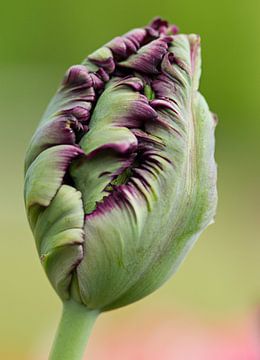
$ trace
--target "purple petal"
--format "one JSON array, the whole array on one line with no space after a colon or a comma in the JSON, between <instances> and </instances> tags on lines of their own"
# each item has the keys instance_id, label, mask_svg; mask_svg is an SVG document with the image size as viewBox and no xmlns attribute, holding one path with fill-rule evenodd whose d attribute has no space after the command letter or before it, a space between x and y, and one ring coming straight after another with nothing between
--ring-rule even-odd
<instances>
[{"instance_id":1,"label":"purple petal","mask_svg":"<svg viewBox=\"0 0 260 360\"><path fill-rule=\"evenodd\" d=\"M167 29L168 29L169 24L168 21L164 20L163 20L159 17L155 18L149 25L152 29L156 30L160 33L161 33L165 34Z\"/></svg>"},{"instance_id":2,"label":"purple petal","mask_svg":"<svg viewBox=\"0 0 260 360\"><path fill-rule=\"evenodd\" d=\"M163 34L172 34L174 35L178 33L179 31L178 27L175 25L173 25L169 24L166 20L162 20L160 17L156 17L148 26L148 30L149 28L151 32L152 31L158 36L162 35Z\"/></svg>"},{"instance_id":3,"label":"purple petal","mask_svg":"<svg viewBox=\"0 0 260 360\"><path fill-rule=\"evenodd\" d=\"M136 142L124 141L116 141L118 142L108 143L104 144L100 146L86 156L87 159L89 159L93 158L101 152L105 151L106 150L111 150L115 152L116 153L127 156L134 152L137 148L137 144ZM125 165L124 168L126 167Z\"/></svg>"},{"instance_id":4,"label":"purple petal","mask_svg":"<svg viewBox=\"0 0 260 360\"><path fill-rule=\"evenodd\" d=\"M132 133L135 135L138 140L139 147L141 143L150 144L151 144L154 146L156 146L161 147L163 144L163 142L158 138L153 137L149 134L148 133L143 131L139 129L132 129Z\"/></svg>"},{"instance_id":5,"label":"purple petal","mask_svg":"<svg viewBox=\"0 0 260 360\"><path fill-rule=\"evenodd\" d=\"M171 110L177 114L178 114L178 112L175 105L171 100L167 99L162 99L158 98L151 101L150 100L150 104L154 109L159 108L165 108Z\"/></svg>"},{"instance_id":6,"label":"purple petal","mask_svg":"<svg viewBox=\"0 0 260 360\"><path fill-rule=\"evenodd\" d=\"M105 45L109 48L110 48L113 53L113 54L118 61L122 60L126 58L130 55L134 53L139 49L140 45L139 46L129 39L122 37L117 37Z\"/></svg>"},{"instance_id":7,"label":"purple petal","mask_svg":"<svg viewBox=\"0 0 260 360\"><path fill-rule=\"evenodd\" d=\"M145 96L140 94L139 99L137 100L132 101L129 105L128 111L120 118L118 118L115 122L116 124L127 127L131 129L132 128L141 127L143 123L147 121L151 121L157 118L157 114L155 110L150 106Z\"/></svg>"},{"instance_id":8,"label":"purple petal","mask_svg":"<svg viewBox=\"0 0 260 360\"><path fill-rule=\"evenodd\" d=\"M144 42L147 36L147 33L145 29L137 28L139 29L135 29L125 34L124 37L125 37L134 43L137 48Z\"/></svg>"},{"instance_id":9,"label":"purple petal","mask_svg":"<svg viewBox=\"0 0 260 360\"><path fill-rule=\"evenodd\" d=\"M93 84L92 85L92 80L85 66L81 65L74 65L68 69L63 82L64 86L70 86L68 87L79 86L83 86L87 88L91 87Z\"/></svg>"},{"instance_id":10,"label":"purple petal","mask_svg":"<svg viewBox=\"0 0 260 360\"><path fill-rule=\"evenodd\" d=\"M135 77L129 76L130 77L126 77L121 80L119 80L116 86L120 87L121 86L128 86L132 88L134 90L139 92L143 90L143 83L141 79Z\"/></svg>"},{"instance_id":11,"label":"purple petal","mask_svg":"<svg viewBox=\"0 0 260 360\"><path fill-rule=\"evenodd\" d=\"M46 149L52 146L66 144L75 144L76 137L73 130L77 125L77 120L72 118L70 119L63 117L59 118L45 124L37 129L31 141L27 151L25 163L25 172L30 165L39 154Z\"/></svg>"},{"instance_id":12,"label":"purple petal","mask_svg":"<svg viewBox=\"0 0 260 360\"><path fill-rule=\"evenodd\" d=\"M111 50L107 47L104 47L96 51L92 54L88 56L88 60L89 60L93 63L99 67L104 69L108 74L112 73L115 69L115 64Z\"/></svg>"},{"instance_id":13,"label":"purple petal","mask_svg":"<svg viewBox=\"0 0 260 360\"><path fill-rule=\"evenodd\" d=\"M167 36L168 37L163 37L155 40L142 47L137 53L131 56L125 61L119 63L119 65L123 67L132 69L142 73L149 74L158 74L159 70L158 68L161 62L163 57L167 52L168 47L168 43L171 42L172 38Z\"/></svg>"}]
</instances>

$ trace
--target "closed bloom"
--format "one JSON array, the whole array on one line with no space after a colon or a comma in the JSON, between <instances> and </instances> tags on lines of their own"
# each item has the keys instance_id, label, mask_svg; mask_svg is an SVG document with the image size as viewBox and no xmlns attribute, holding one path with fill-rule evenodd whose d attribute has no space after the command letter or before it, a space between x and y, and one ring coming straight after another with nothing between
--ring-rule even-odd
<instances>
[{"instance_id":1,"label":"closed bloom","mask_svg":"<svg viewBox=\"0 0 260 360\"><path fill-rule=\"evenodd\" d=\"M62 84L47 109L29 145L25 162L25 201L27 213L41 262L52 285L63 301L71 299L91 309L102 311L120 307L136 301L155 290L173 274L199 235L212 222L216 206L216 167L214 159L214 130L216 122L198 88L200 73L200 40L198 36L177 34L177 28L160 19L156 19L145 28L136 29L112 40L86 58L81 65L72 66L67 72Z\"/></svg>"}]
</instances>

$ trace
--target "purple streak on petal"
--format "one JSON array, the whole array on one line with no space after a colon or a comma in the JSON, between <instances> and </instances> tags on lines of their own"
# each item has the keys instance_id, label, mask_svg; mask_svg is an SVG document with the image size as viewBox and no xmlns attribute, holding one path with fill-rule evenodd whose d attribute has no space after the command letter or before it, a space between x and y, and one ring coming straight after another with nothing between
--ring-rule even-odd
<instances>
[{"instance_id":1,"label":"purple streak on petal","mask_svg":"<svg viewBox=\"0 0 260 360\"><path fill-rule=\"evenodd\" d=\"M179 28L175 25L169 24L168 21L164 20L159 17L156 17L148 26L148 27L158 32L160 34L158 35L165 34L172 34L174 35L178 33L179 32Z\"/></svg>"},{"instance_id":2,"label":"purple streak on petal","mask_svg":"<svg viewBox=\"0 0 260 360\"><path fill-rule=\"evenodd\" d=\"M63 156L67 156L72 158L80 155L84 155L84 152L79 146L75 145L64 145L64 147L65 148L61 149L60 154Z\"/></svg>"},{"instance_id":3,"label":"purple streak on petal","mask_svg":"<svg viewBox=\"0 0 260 360\"><path fill-rule=\"evenodd\" d=\"M157 17L153 19L149 25L151 27L156 30L157 30L161 27L163 26L167 28L168 26L168 21L164 20L159 17Z\"/></svg>"},{"instance_id":4,"label":"purple streak on petal","mask_svg":"<svg viewBox=\"0 0 260 360\"><path fill-rule=\"evenodd\" d=\"M172 66L176 65L189 74L191 73L191 71L187 64L182 60L176 56L172 52L168 52L164 57L162 61L161 68L163 73L167 74L172 78L176 77L175 76L175 72L173 71L174 67Z\"/></svg>"},{"instance_id":5,"label":"purple streak on petal","mask_svg":"<svg viewBox=\"0 0 260 360\"><path fill-rule=\"evenodd\" d=\"M134 53L138 50L140 46L136 46L133 41L123 37L117 37L111 41L107 44L105 45L112 51L114 56L117 61L120 61L127 58L129 56Z\"/></svg>"},{"instance_id":6,"label":"purple streak on petal","mask_svg":"<svg viewBox=\"0 0 260 360\"><path fill-rule=\"evenodd\" d=\"M171 53L166 53L161 63L161 74L155 77L151 84L151 86L155 94L155 98L159 99L163 99L170 100L174 109L171 109L178 115L178 111L179 105L177 100L182 98L181 91L181 87L186 86L185 79L183 75L183 70L190 75L190 70L187 65L182 62ZM180 68L182 69L180 72Z\"/></svg>"},{"instance_id":7,"label":"purple streak on petal","mask_svg":"<svg viewBox=\"0 0 260 360\"><path fill-rule=\"evenodd\" d=\"M140 43L133 38L132 39L125 37L123 37L123 40L125 44L126 49L124 57L123 56L121 60L126 57L130 56L132 54L137 52L137 51L140 47L141 46Z\"/></svg>"},{"instance_id":8,"label":"purple streak on petal","mask_svg":"<svg viewBox=\"0 0 260 360\"><path fill-rule=\"evenodd\" d=\"M74 117L79 121L82 122L87 122L89 119L92 106L91 102L79 100L70 101L72 102L63 105L63 109L58 113L67 117L67 118Z\"/></svg>"},{"instance_id":9,"label":"purple streak on petal","mask_svg":"<svg viewBox=\"0 0 260 360\"><path fill-rule=\"evenodd\" d=\"M167 131L172 131L178 135L178 136L182 136L181 132L175 128L174 124L172 124L169 122L165 120L161 117L159 116L157 119L157 121L158 125L159 125L167 129L169 130ZM177 118L176 116L175 121L177 121L178 117Z\"/></svg>"},{"instance_id":10,"label":"purple streak on petal","mask_svg":"<svg viewBox=\"0 0 260 360\"><path fill-rule=\"evenodd\" d=\"M140 92L143 90L143 83L141 79L131 76L126 76L128 77L124 77L121 81L121 78L115 86L118 87L123 86L125 85L130 87L134 90Z\"/></svg>"},{"instance_id":11,"label":"purple streak on petal","mask_svg":"<svg viewBox=\"0 0 260 360\"><path fill-rule=\"evenodd\" d=\"M67 72L64 80L63 85L59 91L59 98L62 98L62 101L57 102L57 109L54 108L57 115L61 115L65 116L69 118L74 117L79 121L86 123L89 119L91 114L92 104L96 99L96 95L94 87L93 74L88 72L85 66L81 65L76 65L69 68ZM101 71L99 71L100 76L105 77L104 73ZM102 87L104 87L104 84L102 80Z\"/></svg>"},{"instance_id":12,"label":"purple streak on petal","mask_svg":"<svg viewBox=\"0 0 260 360\"><path fill-rule=\"evenodd\" d=\"M145 170L140 168L135 168L131 171L133 172L133 176L131 177L130 182L133 182L135 178L140 180L144 186L147 190L151 189L151 185L148 180L147 178L147 174Z\"/></svg>"},{"instance_id":13,"label":"purple streak on petal","mask_svg":"<svg viewBox=\"0 0 260 360\"><path fill-rule=\"evenodd\" d=\"M79 156L84 155L84 152L78 147L71 145L64 145L63 149L60 150L57 154L57 156L61 156L60 162L59 165L60 170L66 171L67 168L70 164L71 160Z\"/></svg>"},{"instance_id":14,"label":"purple streak on petal","mask_svg":"<svg viewBox=\"0 0 260 360\"><path fill-rule=\"evenodd\" d=\"M136 212L131 200L131 197L138 197L137 189L132 186L128 185L121 185L114 188L113 192L108 195L108 196L104 198L102 202L98 203L96 209L92 213L85 215L85 223L93 220L98 216L102 216L111 211L117 208L121 209L126 208L130 211L136 222L137 220Z\"/></svg>"},{"instance_id":15,"label":"purple streak on petal","mask_svg":"<svg viewBox=\"0 0 260 360\"><path fill-rule=\"evenodd\" d=\"M158 74L159 72L158 66L159 66L161 62L163 57L167 52L168 47L168 43L172 41L172 37L166 36L155 40L142 47L137 53L131 56L125 61L119 63L120 66L138 71L139 72L147 74Z\"/></svg>"},{"instance_id":16,"label":"purple streak on petal","mask_svg":"<svg viewBox=\"0 0 260 360\"><path fill-rule=\"evenodd\" d=\"M145 171L147 174L147 176L151 175L156 178L157 178L158 174L158 173L157 169L155 172L154 168L153 168L146 163L143 163L140 167L140 169L146 170Z\"/></svg>"},{"instance_id":17,"label":"purple streak on petal","mask_svg":"<svg viewBox=\"0 0 260 360\"><path fill-rule=\"evenodd\" d=\"M104 82L97 74L93 73L92 72L91 76L93 83L93 88L96 90L101 90L104 86Z\"/></svg>"},{"instance_id":18,"label":"purple streak on petal","mask_svg":"<svg viewBox=\"0 0 260 360\"><path fill-rule=\"evenodd\" d=\"M174 104L171 100L167 99L158 98L151 101L150 100L150 104L154 109L161 108L165 108L171 110L177 114L178 116L178 113Z\"/></svg>"},{"instance_id":19,"label":"purple streak on petal","mask_svg":"<svg viewBox=\"0 0 260 360\"><path fill-rule=\"evenodd\" d=\"M93 96L90 100L89 98L88 101L94 101L96 97L95 91L98 90L100 90L104 88L105 84L109 79L109 75L108 74L103 68L99 68L95 73L90 73L90 75L92 82L93 88L92 86Z\"/></svg>"},{"instance_id":20,"label":"purple streak on petal","mask_svg":"<svg viewBox=\"0 0 260 360\"><path fill-rule=\"evenodd\" d=\"M194 72L196 60L196 56L197 57L200 46L200 37L197 35L195 39L191 42L190 43L190 49L191 63L192 75Z\"/></svg>"},{"instance_id":21,"label":"purple streak on petal","mask_svg":"<svg viewBox=\"0 0 260 360\"><path fill-rule=\"evenodd\" d=\"M95 157L96 155L105 150L111 150L117 153L125 156L129 155L135 151L136 151L137 147L137 143L124 141L125 142L121 142L107 143L101 146L94 150L86 156L87 159L91 159Z\"/></svg>"},{"instance_id":22,"label":"purple streak on petal","mask_svg":"<svg viewBox=\"0 0 260 360\"><path fill-rule=\"evenodd\" d=\"M96 57L90 55L88 58L89 60L100 68L103 68L108 74L112 73L115 69L115 63L113 57L111 56L108 57L103 59L98 58L94 58Z\"/></svg>"},{"instance_id":23,"label":"purple streak on petal","mask_svg":"<svg viewBox=\"0 0 260 360\"><path fill-rule=\"evenodd\" d=\"M135 29L131 31L122 36L114 38L114 39L105 45L112 51L114 56L117 61L121 61L127 58L131 55L137 52L137 51L143 44L147 37L147 31L144 29Z\"/></svg>"},{"instance_id":24,"label":"purple streak on petal","mask_svg":"<svg viewBox=\"0 0 260 360\"><path fill-rule=\"evenodd\" d=\"M176 25L171 25L170 28L171 33L174 35L178 34L179 32L180 31L178 26Z\"/></svg>"},{"instance_id":25,"label":"purple streak on petal","mask_svg":"<svg viewBox=\"0 0 260 360\"><path fill-rule=\"evenodd\" d=\"M99 68L99 69L96 73L97 76L102 80L104 81L102 82L106 82L109 81L110 78L108 74L103 68Z\"/></svg>"},{"instance_id":26,"label":"purple streak on petal","mask_svg":"<svg viewBox=\"0 0 260 360\"><path fill-rule=\"evenodd\" d=\"M71 111L71 114L77 118L80 121L84 122L89 120L90 115L91 105L90 103L86 103L85 106L78 106L74 107Z\"/></svg>"},{"instance_id":27,"label":"purple streak on petal","mask_svg":"<svg viewBox=\"0 0 260 360\"><path fill-rule=\"evenodd\" d=\"M131 41L135 44L136 48L140 47L140 46L145 40L147 36L147 33L145 29L138 28L128 32L123 36L125 37Z\"/></svg>"},{"instance_id":28,"label":"purple streak on petal","mask_svg":"<svg viewBox=\"0 0 260 360\"><path fill-rule=\"evenodd\" d=\"M82 89L73 88L69 90L65 87L60 90L60 96L64 97L60 105L57 113L55 114L64 116L68 118L75 118L79 121L83 123L88 123L89 119L90 119L92 107L92 103L96 101L96 95L93 87L89 88Z\"/></svg>"},{"instance_id":29,"label":"purple streak on petal","mask_svg":"<svg viewBox=\"0 0 260 360\"><path fill-rule=\"evenodd\" d=\"M135 155L133 152L131 155L126 158L124 157L118 157L117 160L118 161L122 162L122 165L113 172L107 171L102 171L104 172L100 173L99 178L104 177L102 176L110 177L111 181L113 180L119 175L123 173L123 171L131 167L133 163L135 156ZM111 190L107 190L105 191L109 193L113 191ZM110 185L114 187L117 185Z\"/></svg>"},{"instance_id":30,"label":"purple streak on petal","mask_svg":"<svg viewBox=\"0 0 260 360\"><path fill-rule=\"evenodd\" d=\"M132 154L128 156L128 158L123 157L119 160L122 161L122 165L116 170L112 173L110 173L110 175L111 181L115 179L118 175L122 174L124 170L128 169L132 166L135 156L135 155L133 152Z\"/></svg>"},{"instance_id":31,"label":"purple streak on petal","mask_svg":"<svg viewBox=\"0 0 260 360\"><path fill-rule=\"evenodd\" d=\"M132 133L135 135L138 140L138 142L139 144L143 142L144 143L153 144L151 145L161 146L163 145L162 141L158 138L152 137L147 133L139 129L132 129Z\"/></svg>"},{"instance_id":32,"label":"purple streak on petal","mask_svg":"<svg viewBox=\"0 0 260 360\"><path fill-rule=\"evenodd\" d=\"M128 96L128 92L126 93L124 98L121 98L122 107L117 107L117 109L112 116L112 120L113 126L124 127L128 127L129 129L142 127L143 123L147 121L151 121L157 117L157 113L149 104L147 97L139 93L140 90L142 90L143 86L142 80L136 77L127 77L115 80L111 91L116 92L120 91L120 87L125 88L123 87L129 86L132 90L137 91L136 96ZM115 96L111 98L116 99Z\"/></svg>"},{"instance_id":33,"label":"purple streak on petal","mask_svg":"<svg viewBox=\"0 0 260 360\"><path fill-rule=\"evenodd\" d=\"M48 148L56 145L71 144L75 144L76 137L74 131L73 131L77 125L77 120L72 118L69 119L61 116L53 121L46 123L42 126L38 128L32 139L29 147L27 153L25 164L26 170L30 165L40 153Z\"/></svg>"},{"instance_id":34,"label":"purple streak on petal","mask_svg":"<svg viewBox=\"0 0 260 360\"><path fill-rule=\"evenodd\" d=\"M153 79L151 86L156 96L154 97L163 99L164 98L171 99L171 101L176 102L176 92L178 89L177 84L166 75L164 74L160 74L154 81Z\"/></svg>"},{"instance_id":35,"label":"purple streak on petal","mask_svg":"<svg viewBox=\"0 0 260 360\"><path fill-rule=\"evenodd\" d=\"M71 102L76 101L78 102L83 101L88 102L92 102L96 100L96 95L95 90L93 85L91 88L85 89L74 88L70 89L70 93L67 94L67 97ZM92 75L91 73L91 77L92 79ZM93 80L92 81L93 83Z\"/></svg>"},{"instance_id":36,"label":"purple streak on petal","mask_svg":"<svg viewBox=\"0 0 260 360\"><path fill-rule=\"evenodd\" d=\"M159 32L151 27L149 27L149 26L145 28L147 32L148 38L149 36L150 41L156 39L160 37Z\"/></svg>"},{"instance_id":37,"label":"purple streak on petal","mask_svg":"<svg viewBox=\"0 0 260 360\"><path fill-rule=\"evenodd\" d=\"M141 127L146 121L151 121L157 118L157 114L155 110L150 106L145 96L140 94L139 99L134 101L133 100L131 104L129 104L129 108L128 112L124 114L124 116L115 120L115 124L119 126L124 126L129 128L129 129Z\"/></svg>"},{"instance_id":38,"label":"purple streak on petal","mask_svg":"<svg viewBox=\"0 0 260 360\"><path fill-rule=\"evenodd\" d=\"M160 159L162 159L168 163L170 164L173 162L170 159L160 153L155 152L151 151L150 151L149 155L148 153L149 160L153 161L157 164L161 164L159 165L162 166ZM161 169L163 170L163 166Z\"/></svg>"},{"instance_id":39,"label":"purple streak on petal","mask_svg":"<svg viewBox=\"0 0 260 360\"><path fill-rule=\"evenodd\" d=\"M164 65L164 62L167 62L167 66L169 66L174 63L175 59L175 57L173 53L172 52L168 52L164 57L163 62Z\"/></svg>"},{"instance_id":40,"label":"purple streak on petal","mask_svg":"<svg viewBox=\"0 0 260 360\"><path fill-rule=\"evenodd\" d=\"M91 87L92 85L92 81L90 75L87 70L85 66L81 65L75 65L71 67L70 67L67 72L63 83L65 86L83 86L87 88Z\"/></svg>"},{"instance_id":41,"label":"purple streak on petal","mask_svg":"<svg viewBox=\"0 0 260 360\"><path fill-rule=\"evenodd\" d=\"M166 34L168 27L169 26L168 21L163 20L159 17L155 18L149 25L152 29L156 30L161 34Z\"/></svg>"}]
</instances>

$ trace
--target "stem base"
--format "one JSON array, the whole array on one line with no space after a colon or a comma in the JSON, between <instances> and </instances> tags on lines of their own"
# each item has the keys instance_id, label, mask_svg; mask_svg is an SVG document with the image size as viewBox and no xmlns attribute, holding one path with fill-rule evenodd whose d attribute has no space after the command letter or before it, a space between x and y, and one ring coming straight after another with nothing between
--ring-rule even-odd
<instances>
[{"instance_id":1,"label":"stem base","mask_svg":"<svg viewBox=\"0 0 260 360\"><path fill-rule=\"evenodd\" d=\"M61 319L55 338L50 355L49 360L81 360L84 354L86 344L96 319L99 313L97 310L89 310L84 306L72 300L70 300L63 303L63 310Z\"/></svg>"}]
</instances>

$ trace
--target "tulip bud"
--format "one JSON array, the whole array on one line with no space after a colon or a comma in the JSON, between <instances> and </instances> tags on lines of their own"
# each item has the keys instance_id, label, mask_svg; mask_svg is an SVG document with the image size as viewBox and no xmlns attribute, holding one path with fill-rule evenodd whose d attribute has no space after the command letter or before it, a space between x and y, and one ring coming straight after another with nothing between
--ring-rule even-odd
<instances>
[{"instance_id":1,"label":"tulip bud","mask_svg":"<svg viewBox=\"0 0 260 360\"><path fill-rule=\"evenodd\" d=\"M25 205L41 262L52 285L63 301L71 299L89 308L103 311L124 306L144 297L162 285L175 271L201 232L212 222L216 206L216 167L214 159L214 138L215 118L210 112L206 102L198 90L200 71L200 38L196 35L176 34L177 28L159 19L155 19L149 26L131 31L123 36L115 38L86 58L81 65L72 66L67 72L62 84L47 109L29 145L25 162Z\"/></svg>"}]
</instances>

